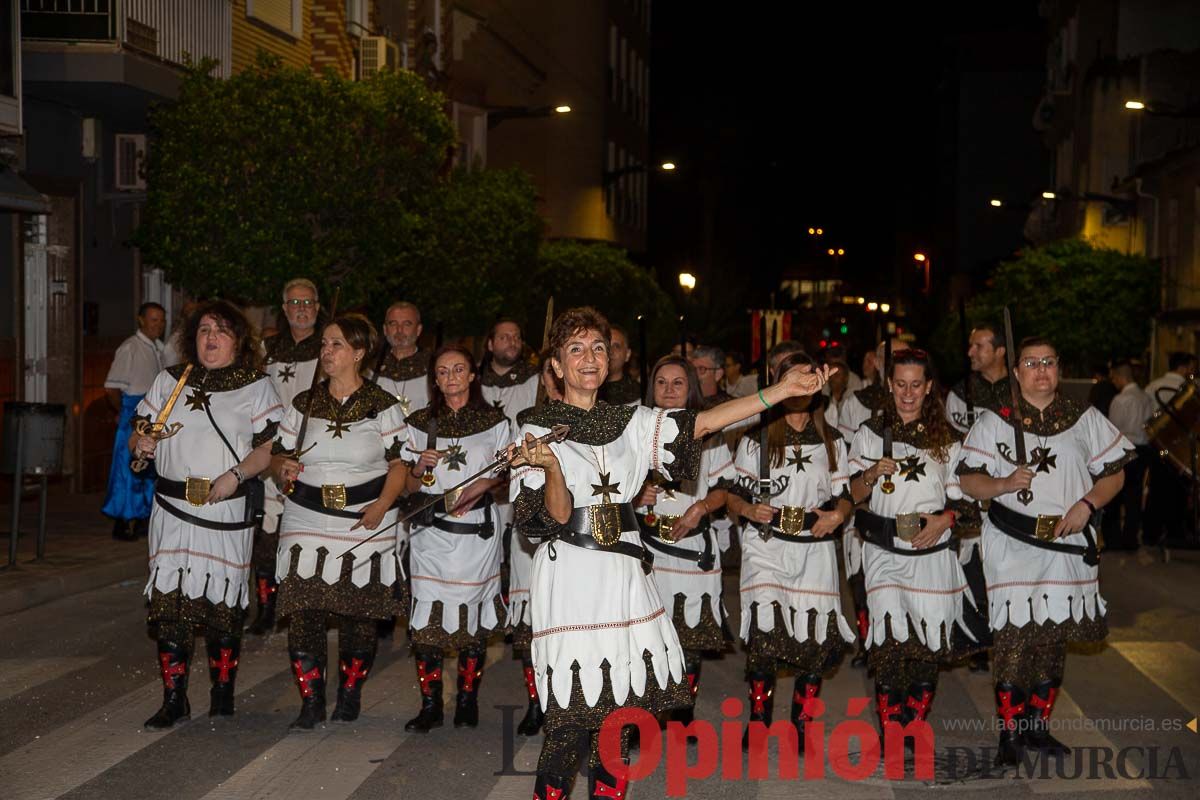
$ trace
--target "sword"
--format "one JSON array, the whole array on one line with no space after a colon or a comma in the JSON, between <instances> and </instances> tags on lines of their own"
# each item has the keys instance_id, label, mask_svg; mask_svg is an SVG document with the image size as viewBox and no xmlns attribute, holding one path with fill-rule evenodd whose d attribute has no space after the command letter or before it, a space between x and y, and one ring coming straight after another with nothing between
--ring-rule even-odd
<instances>
[{"instance_id":1,"label":"sword","mask_svg":"<svg viewBox=\"0 0 1200 800\"><path fill-rule=\"evenodd\" d=\"M313 397L319 385L322 374L319 357L318 362L315 366L312 381L309 388L308 403L303 415L294 447L291 452L291 458L298 460L317 445L315 443L305 450L304 446L313 401ZM340 285L335 289L330 311L329 320L336 319L336 314L340 293ZM294 482L288 480L280 487L283 494L290 495L294 490Z\"/></svg>"},{"instance_id":2,"label":"sword","mask_svg":"<svg viewBox=\"0 0 1200 800\"><path fill-rule=\"evenodd\" d=\"M166 424L194 366L188 363L155 421L151 423L144 419L139 419L134 426L135 432L142 436L147 436L157 441L163 440L175 436L183 426L181 422ZM130 464L131 470L136 473L144 471L148 464L148 459L144 454L140 454Z\"/></svg>"},{"instance_id":3,"label":"sword","mask_svg":"<svg viewBox=\"0 0 1200 800\"><path fill-rule=\"evenodd\" d=\"M510 459L507 449L496 451L494 460L489 464L452 487L439 494L430 494L429 498L385 528L372 534L345 551L338 558L344 558L363 545L391 529L416 517L426 510L461 490L476 479L492 471L501 471L509 466ZM550 432L536 439L534 445L563 441L570 432L570 426L563 424L552 426Z\"/></svg>"},{"instance_id":4,"label":"sword","mask_svg":"<svg viewBox=\"0 0 1200 800\"><path fill-rule=\"evenodd\" d=\"M758 465L758 479L754 482L753 499L757 504L766 504L774 497L782 493L786 488L786 483L777 491L772 491L773 485L771 474L769 442L769 428L770 420L769 413L765 408L760 414ZM768 325L767 314L765 310L760 315L760 340L759 391L765 389L770 383L768 351ZM772 537L771 523L756 523L752 525L758 530L760 538L765 541Z\"/></svg>"},{"instance_id":5,"label":"sword","mask_svg":"<svg viewBox=\"0 0 1200 800\"><path fill-rule=\"evenodd\" d=\"M958 303L958 307L960 318L960 331L966 370L963 385L963 399L967 409L966 428L972 427L975 420L975 410L972 395L970 381L971 370L969 354L970 340L965 308L965 300L960 296Z\"/></svg>"},{"instance_id":6,"label":"sword","mask_svg":"<svg viewBox=\"0 0 1200 800\"><path fill-rule=\"evenodd\" d=\"M541 350L545 351L549 344L550 331L553 323L554 303L554 298L551 294L547 302Z\"/></svg>"},{"instance_id":7,"label":"sword","mask_svg":"<svg viewBox=\"0 0 1200 800\"><path fill-rule=\"evenodd\" d=\"M880 386L886 389L892 358L892 338L885 328L884 353ZM883 441L881 454L883 458L891 459L893 455L893 429L889 422L884 427L882 435ZM890 474L884 476L880 488L882 493L886 495L893 494L895 487ZM884 413L887 413L887 402L894 402L885 400Z\"/></svg>"},{"instance_id":8,"label":"sword","mask_svg":"<svg viewBox=\"0 0 1200 800\"><path fill-rule=\"evenodd\" d=\"M1014 345L1013 330L1009 306L1005 306L1003 311L1005 332L1006 354L1012 411L1009 420L1014 429L1016 458L1014 463L1017 467L1027 465L1027 459L1024 435L1024 425L1020 410L1020 390L1015 373L1016 353ZM1030 488L1018 490L1017 498L1020 503L1027 506L1032 502L1033 494Z\"/></svg>"}]
</instances>

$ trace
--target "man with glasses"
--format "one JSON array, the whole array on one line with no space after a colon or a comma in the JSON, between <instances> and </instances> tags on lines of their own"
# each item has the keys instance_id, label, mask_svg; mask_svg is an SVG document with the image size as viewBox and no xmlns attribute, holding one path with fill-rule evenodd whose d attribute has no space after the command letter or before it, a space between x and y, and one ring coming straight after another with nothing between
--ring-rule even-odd
<instances>
[{"instance_id":1,"label":"man with glasses","mask_svg":"<svg viewBox=\"0 0 1200 800\"><path fill-rule=\"evenodd\" d=\"M320 307L318 290L313 282L304 278L295 278L285 284L282 295L282 308L287 324L285 329L263 340L265 355L265 370L285 410L290 409L295 396L311 387L321 348L320 336L316 332ZM263 526L256 531L252 557L258 601L256 615L248 630L255 635L262 635L274 629L276 592L275 569L278 541L278 525L283 509L283 498L274 480L266 479Z\"/></svg>"},{"instance_id":2,"label":"man with glasses","mask_svg":"<svg viewBox=\"0 0 1200 800\"><path fill-rule=\"evenodd\" d=\"M1034 336L1020 343L1015 374L1020 387L1019 403L981 412L965 441L957 471L964 492L980 501L991 500L982 527L991 629L994 633L993 670L997 713L1002 723L996 764L1016 765L1024 748L1055 756L1070 750L1050 734L1049 721L1063 677L1068 642L1099 642L1107 637L1106 604L1099 591L1096 513L1122 491L1124 465L1134 458L1134 445L1096 408L1078 404L1059 391L1059 359L1054 345ZM1017 464L1016 435L1024 436L1025 463Z\"/></svg>"}]
</instances>

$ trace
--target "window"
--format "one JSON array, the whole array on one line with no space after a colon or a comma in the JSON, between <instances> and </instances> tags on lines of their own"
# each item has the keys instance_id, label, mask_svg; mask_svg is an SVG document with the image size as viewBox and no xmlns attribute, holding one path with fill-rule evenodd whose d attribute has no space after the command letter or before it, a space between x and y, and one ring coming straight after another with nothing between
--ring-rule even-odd
<instances>
[{"instance_id":1,"label":"window","mask_svg":"<svg viewBox=\"0 0 1200 800\"><path fill-rule=\"evenodd\" d=\"M259 21L286 34L299 38L303 35L303 13L302 0L246 0L248 17Z\"/></svg>"}]
</instances>

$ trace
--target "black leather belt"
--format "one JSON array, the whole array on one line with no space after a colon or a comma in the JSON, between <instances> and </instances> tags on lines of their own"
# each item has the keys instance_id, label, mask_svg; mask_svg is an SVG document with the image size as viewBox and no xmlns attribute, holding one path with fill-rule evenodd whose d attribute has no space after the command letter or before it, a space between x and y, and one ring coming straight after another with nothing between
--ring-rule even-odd
<instances>
[{"instance_id":1,"label":"black leather belt","mask_svg":"<svg viewBox=\"0 0 1200 800\"><path fill-rule=\"evenodd\" d=\"M484 507L485 519L482 523L463 523L455 522L441 515L435 514L431 526L451 534L470 535L476 535L485 540L490 539L495 533L493 519L491 513L491 503L487 503Z\"/></svg>"},{"instance_id":2,"label":"black leather belt","mask_svg":"<svg viewBox=\"0 0 1200 800\"><path fill-rule=\"evenodd\" d=\"M1099 562L1099 549L1090 528L1086 527L1081 531L1087 542L1086 546L1068 544L1057 541L1038 538L1037 533L1048 528L1052 531L1054 526L1061 520L1061 516L1040 515L1036 517L1024 515L996 502L992 502L988 510L989 518L1001 532L1025 544L1043 549L1082 556L1084 562L1090 566L1097 566Z\"/></svg>"},{"instance_id":3,"label":"black leather belt","mask_svg":"<svg viewBox=\"0 0 1200 800\"><path fill-rule=\"evenodd\" d=\"M362 512L344 510L344 506L352 506L372 502L380 496L387 476L379 476L378 478L353 486L334 485L316 486L303 483L298 481L293 484L293 492L287 497L293 502L309 510L335 517L358 520L364 516ZM326 505L326 500L332 500L342 507Z\"/></svg>"},{"instance_id":4,"label":"black leather belt","mask_svg":"<svg viewBox=\"0 0 1200 800\"><path fill-rule=\"evenodd\" d=\"M159 477L155 486L155 498L159 507L184 522L208 529L222 531L240 531L254 527L255 522L220 522L206 519L189 513L164 500L168 498L189 502L186 491L187 483L183 481L175 481ZM242 483L226 501L244 497L246 492L246 486Z\"/></svg>"},{"instance_id":5,"label":"black leather belt","mask_svg":"<svg viewBox=\"0 0 1200 800\"><path fill-rule=\"evenodd\" d=\"M902 541L897 534L897 522L895 518L877 515L865 509L859 509L855 516L856 525L866 541L891 553L904 556L924 556L956 546L953 535L944 542L924 549L901 549L894 544L898 539ZM919 526L922 530L927 523L920 517Z\"/></svg>"},{"instance_id":6,"label":"black leather belt","mask_svg":"<svg viewBox=\"0 0 1200 800\"><path fill-rule=\"evenodd\" d=\"M711 525L707 517L702 521L701 525L693 529L678 541L698 536L703 536L704 547L703 552L677 546L659 537L657 527L647 524L645 515L637 514L641 538L644 545L659 553L686 561L694 561L700 571L710 571L716 565L711 533Z\"/></svg>"},{"instance_id":7,"label":"black leather belt","mask_svg":"<svg viewBox=\"0 0 1200 800\"><path fill-rule=\"evenodd\" d=\"M645 547L632 543L618 540L610 544L601 544L592 533L592 521L594 516L593 507L574 508L565 526L570 532L557 534L550 542L550 556L552 560L556 557L554 547L558 542L589 550L613 553L637 559L641 563L644 574L651 574L653 563L653 556ZM615 504L620 531L616 531L616 535L626 531L639 531L637 518L632 505L628 503Z\"/></svg>"}]
</instances>

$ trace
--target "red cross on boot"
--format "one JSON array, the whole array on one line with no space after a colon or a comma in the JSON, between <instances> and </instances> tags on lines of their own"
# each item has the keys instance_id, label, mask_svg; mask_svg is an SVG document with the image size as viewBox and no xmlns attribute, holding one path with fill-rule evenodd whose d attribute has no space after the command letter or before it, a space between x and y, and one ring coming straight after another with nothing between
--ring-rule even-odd
<instances>
[{"instance_id":1,"label":"red cross on boot","mask_svg":"<svg viewBox=\"0 0 1200 800\"><path fill-rule=\"evenodd\" d=\"M615 800L625 800L628 795L628 779L615 777L605 769L601 763L590 768L589 777L589 800L594 800L598 798L611 798ZM624 762L628 765L628 758Z\"/></svg>"},{"instance_id":2,"label":"red cross on boot","mask_svg":"<svg viewBox=\"0 0 1200 800\"><path fill-rule=\"evenodd\" d=\"M799 752L803 755L804 747L805 723L814 719L819 712L821 702L818 698L822 685L822 678L819 674L797 675L793 694L791 712L791 721L797 730Z\"/></svg>"},{"instance_id":3,"label":"red cross on boot","mask_svg":"<svg viewBox=\"0 0 1200 800\"><path fill-rule=\"evenodd\" d=\"M442 726L444 720L443 699L442 656L440 652L422 651L416 655L416 669L421 692L421 707L417 715L405 723L405 730L409 732L427 733L433 728Z\"/></svg>"},{"instance_id":4,"label":"red cross on boot","mask_svg":"<svg viewBox=\"0 0 1200 800\"><path fill-rule=\"evenodd\" d=\"M187 695L188 673L188 653L181 644L161 639L158 643L158 658L164 689L163 702L159 710L144 723L145 727L153 729L162 729L169 728L179 721L190 718L190 706Z\"/></svg>"},{"instance_id":5,"label":"red cross on boot","mask_svg":"<svg viewBox=\"0 0 1200 800\"><path fill-rule=\"evenodd\" d=\"M751 670L748 674L750 710L749 722L743 735L743 751L749 752L750 730L754 722L760 722L769 727L772 721L773 711L772 697L775 683L775 675L769 673Z\"/></svg>"},{"instance_id":6,"label":"red cross on boot","mask_svg":"<svg viewBox=\"0 0 1200 800\"><path fill-rule=\"evenodd\" d=\"M295 677L302 701L300 713L295 721L289 726L291 730L311 731L317 723L326 721L325 694L325 680L323 659L316 654L299 651L291 651L290 655Z\"/></svg>"},{"instance_id":7,"label":"red cross on boot","mask_svg":"<svg viewBox=\"0 0 1200 800\"><path fill-rule=\"evenodd\" d=\"M529 701L528 709L524 717L517 726L517 734L524 736L533 736L539 732L544 722L544 716L539 701L536 680L536 674L532 665L526 665L523 669L524 679L527 690Z\"/></svg>"},{"instance_id":8,"label":"red cross on boot","mask_svg":"<svg viewBox=\"0 0 1200 800\"><path fill-rule=\"evenodd\" d=\"M339 662L340 679L336 705L330 717L332 722L351 722L357 719L361 710L361 693L368 674L372 670L375 655L374 651L348 652L340 653Z\"/></svg>"},{"instance_id":9,"label":"red cross on boot","mask_svg":"<svg viewBox=\"0 0 1200 800\"><path fill-rule=\"evenodd\" d=\"M458 669L458 690L455 713L453 722L455 727L466 727L475 728L478 724L478 696L485 659L485 651L470 648L460 651Z\"/></svg>"},{"instance_id":10,"label":"red cross on boot","mask_svg":"<svg viewBox=\"0 0 1200 800\"><path fill-rule=\"evenodd\" d=\"M1049 755L1063 755L1070 752L1070 748L1058 740L1050 734L1050 720L1060 685L1059 681L1046 680L1035 685L1029 695L1027 706L1027 728L1022 739L1025 746Z\"/></svg>"},{"instance_id":11,"label":"red cross on boot","mask_svg":"<svg viewBox=\"0 0 1200 800\"><path fill-rule=\"evenodd\" d=\"M209 671L211 683L209 716L232 716L234 712L235 683L240 653L240 638L230 635L217 636L209 635L206 639Z\"/></svg>"},{"instance_id":12,"label":"red cross on boot","mask_svg":"<svg viewBox=\"0 0 1200 800\"><path fill-rule=\"evenodd\" d=\"M1001 682L996 684L995 690L997 714L1001 721L1001 728L995 764L997 767L1014 766L1019 763L1023 736L1017 727L1025 725L1021 721L1026 709L1025 694L1021 688L1013 684Z\"/></svg>"},{"instance_id":13,"label":"red cross on boot","mask_svg":"<svg viewBox=\"0 0 1200 800\"><path fill-rule=\"evenodd\" d=\"M159 656L161 675L165 689L174 689L179 688L177 681L180 677L185 676L187 672L187 666L185 662L181 660L177 661L173 660L174 655L170 653L160 653Z\"/></svg>"}]
</instances>

